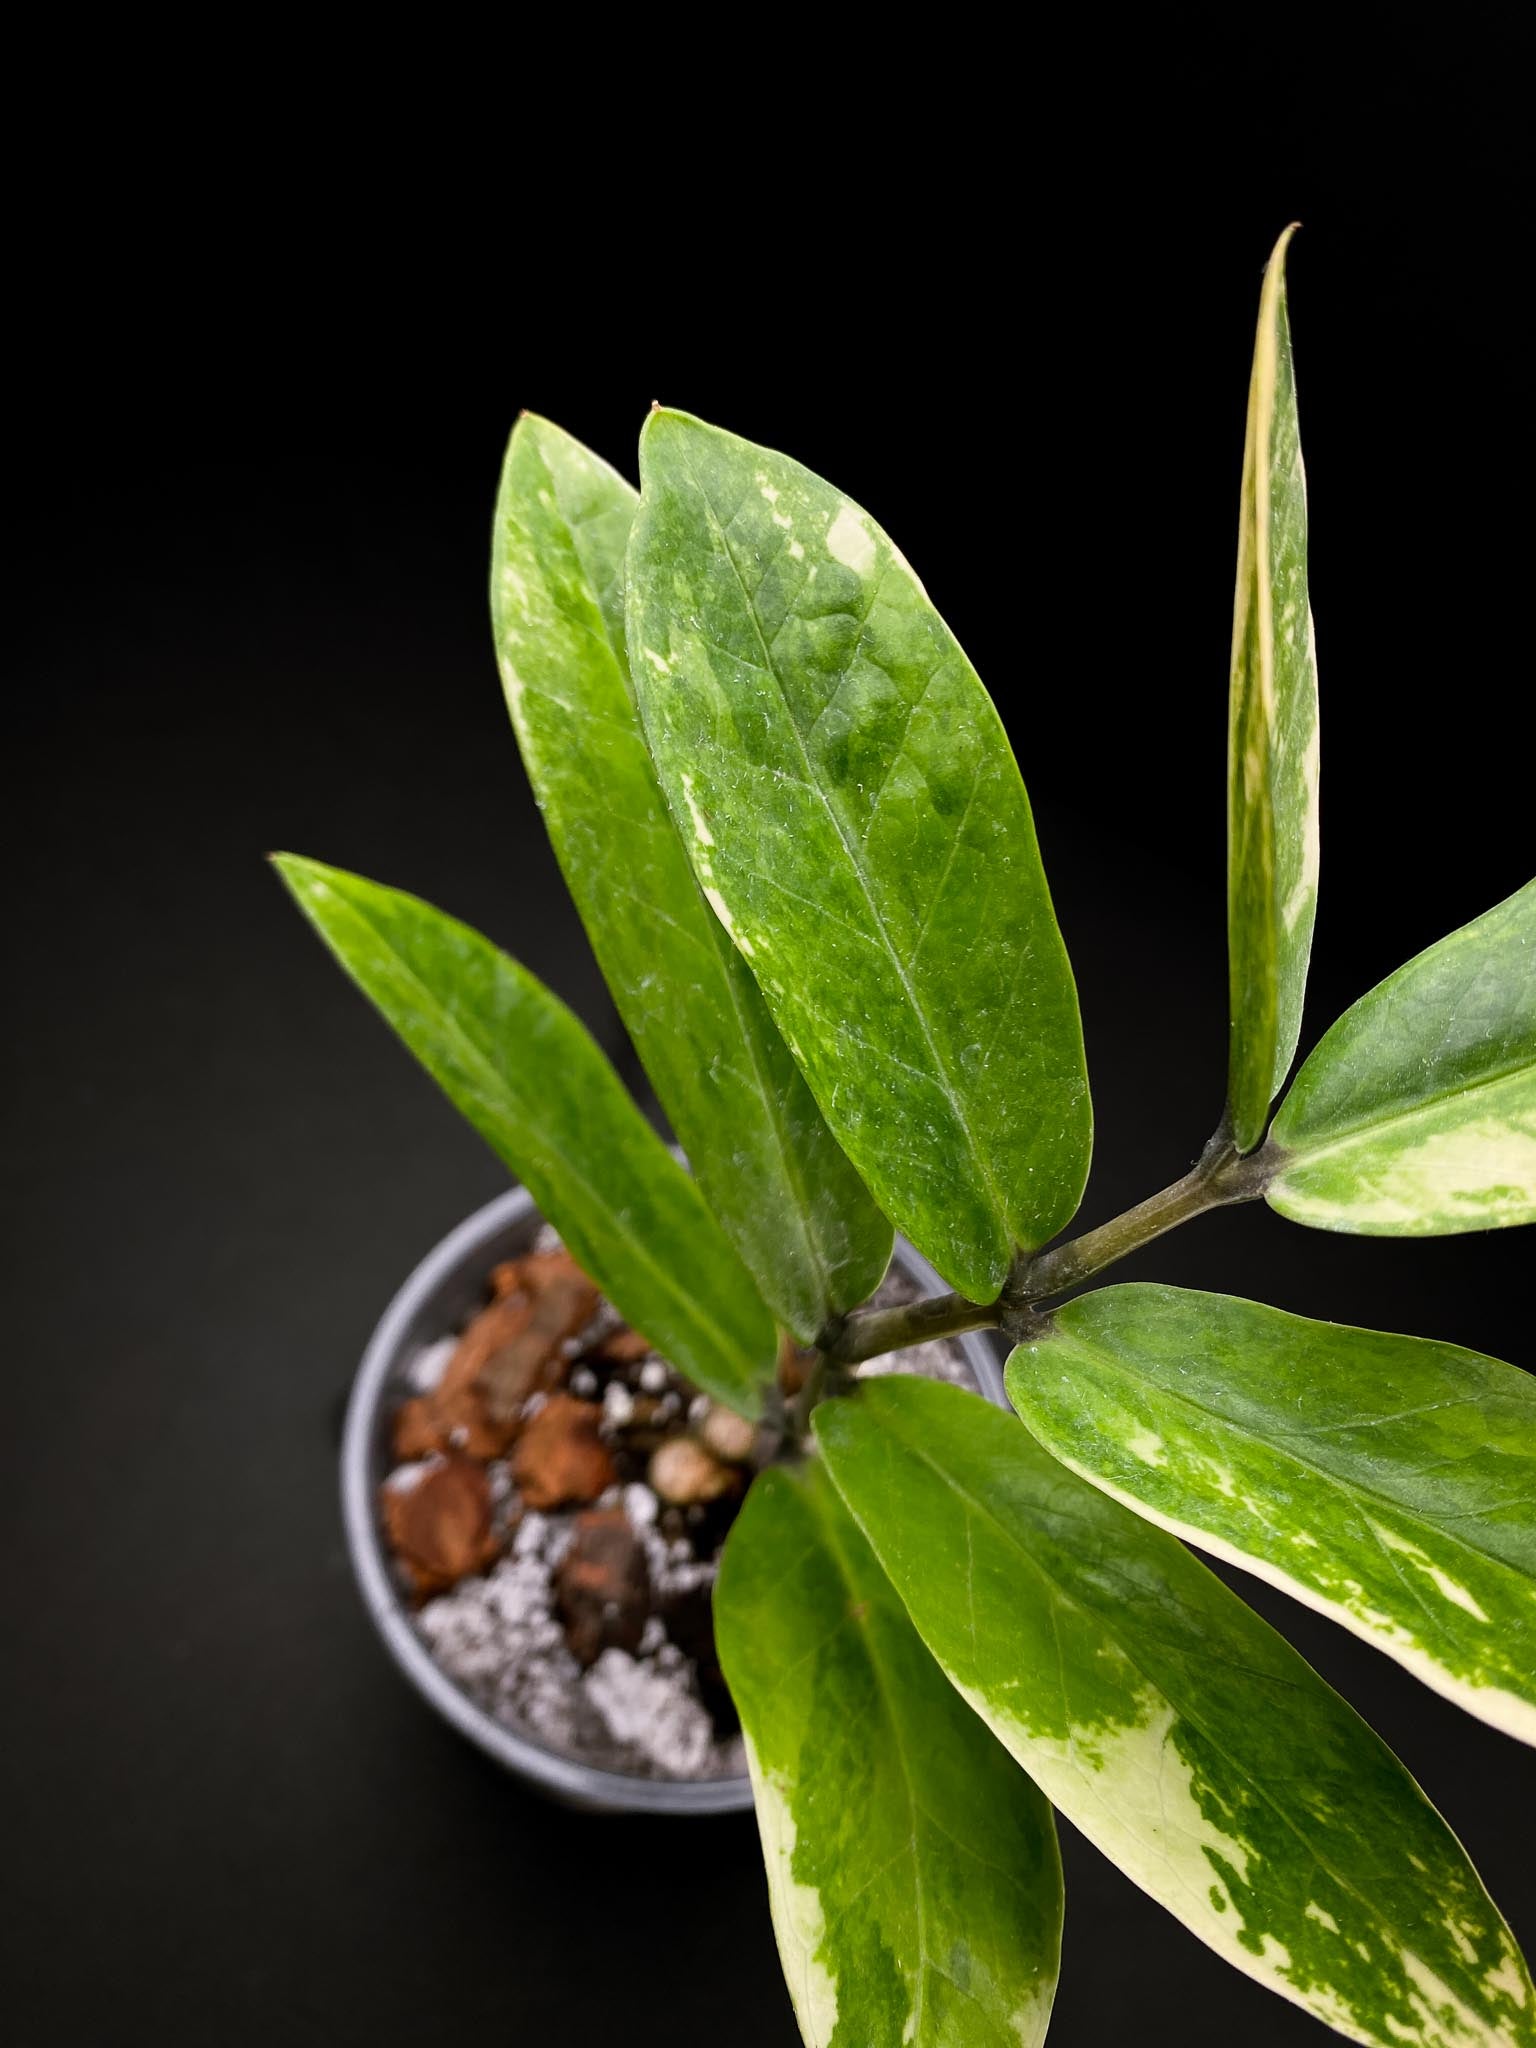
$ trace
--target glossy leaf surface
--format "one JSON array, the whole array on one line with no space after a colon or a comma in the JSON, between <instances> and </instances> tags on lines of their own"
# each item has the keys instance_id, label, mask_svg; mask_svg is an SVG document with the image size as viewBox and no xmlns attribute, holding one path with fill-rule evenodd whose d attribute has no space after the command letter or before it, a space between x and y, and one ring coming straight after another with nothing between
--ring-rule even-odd
<instances>
[{"instance_id":1,"label":"glossy leaf surface","mask_svg":"<svg viewBox=\"0 0 1536 2048\"><path fill-rule=\"evenodd\" d=\"M576 1257L627 1319L695 1383L742 1413L756 1414L776 1361L773 1322L696 1186L647 1123L581 1021L529 972L476 932L414 897L304 858L283 855L276 862L293 895L334 955L474 1128L527 1187Z\"/></svg>"},{"instance_id":2,"label":"glossy leaf surface","mask_svg":"<svg viewBox=\"0 0 1536 2048\"><path fill-rule=\"evenodd\" d=\"M1380 1647L1458 1705L1527 1742L1536 1742L1536 1381L1513 1366L1454 1346L1313 1321L1243 1300L1155 1285L1124 1285L1083 1297L1055 1312L1051 1335L1015 1350L1007 1371L1010 1399L1031 1432L1073 1470L1160 1525L1276 1585Z\"/></svg>"},{"instance_id":3,"label":"glossy leaf surface","mask_svg":"<svg viewBox=\"0 0 1536 2048\"><path fill-rule=\"evenodd\" d=\"M1236 1967L1354 2039L1388 2048L1513 2048L1536 2041L1536 1996L1512 1938L1454 1837L1389 1750L1287 1644L1176 1541L1068 1472L1007 1415L952 1387L892 1376L818 1410L817 1433L833 1478L939 1664L1056 1805L1126 1873Z\"/></svg>"},{"instance_id":4,"label":"glossy leaf surface","mask_svg":"<svg viewBox=\"0 0 1536 2048\"><path fill-rule=\"evenodd\" d=\"M1319 733L1316 665L1307 573L1307 507L1284 276L1288 228L1272 254L1263 282L1250 390L1242 485L1230 692L1228 908L1231 1036L1228 1115L1239 1150L1250 1151L1264 1135L1271 1102L1288 1073L1298 1041L1316 907L1318 864Z\"/></svg>"},{"instance_id":5,"label":"glossy leaf surface","mask_svg":"<svg viewBox=\"0 0 1536 2048\"><path fill-rule=\"evenodd\" d=\"M955 1286L983 1300L997 1295L1015 1245L1038 1246L1074 1213L1087 1171L1091 1127L1075 989L1048 895L1025 789L995 710L970 664L901 555L867 514L798 463L675 412L654 412L641 439L642 499L628 554L630 660L657 769L705 893L752 970L825 1115L880 1205Z\"/></svg>"},{"instance_id":6,"label":"glossy leaf surface","mask_svg":"<svg viewBox=\"0 0 1536 2048\"><path fill-rule=\"evenodd\" d=\"M492 607L501 675L524 762L565 876L625 1025L711 1207L781 1321L806 1343L832 1314L862 1302L877 1286L889 1258L893 1234L829 1130L764 1004L753 977L704 900L657 783L627 671L623 616L623 558L638 495L620 476L550 422L525 415L511 437L497 509L492 576Z\"/></svg>"},{"instance_id":7,"label":"glossy leaf surface","mask_svg":"<svg viewBox=\"0 0 1536 2048\"><path fill-rule=\"evenodd\" d=\"M928 2048L1033 2048L1045 2039L1059 1961L1063 1883L1049 1804L939 1672L824 1471L814 1464L760 1475L729 1539L715 1595L716 1640L744 1727L780 1952L804 2039L815 2048L863 2048L906 2041Z\"/></svg>"},{"instance_id":8,"label":"glossy leaf surface","mask_svg":"<svg viewBox=\"0 0 1536 2048\"><path fill-rule=\"evenodd\" d=\"M1536 887L1536 881L1416 957L1362 998L1333 1026L1303 1064L1275 1120L1273 1140L1285 1158L1265 1197L1281 1214L1314 1227L1376 1235L1444 1234L1536 1221Z\"/></svg>"}]
</instances>

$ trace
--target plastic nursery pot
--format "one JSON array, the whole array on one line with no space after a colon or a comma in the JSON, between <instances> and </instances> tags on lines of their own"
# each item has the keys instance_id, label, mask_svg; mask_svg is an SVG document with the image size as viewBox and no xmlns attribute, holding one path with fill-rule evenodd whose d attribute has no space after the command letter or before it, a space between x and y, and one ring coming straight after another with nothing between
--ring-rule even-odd
<instances>
[{"instance_id":1,"label":"plastic nursery pot","mask_svg":"<svg viewBox=\"0 0 1536 2048\"><path fill-rule=\"evenodd\" d=\"M515 1187L478 1210L440 1241L409 1275L384 1312L364 1354L349 1399L341 1452L342 1508L350 1563L369 1613L395 1662L413 1686L447 1721L499 1763L556 1799L585 1809L699 1815L751 1808L751 1789L746 1775L684 1781L626 1775L582 1763L536 1743L487 1713L438 1666L416 1628L389 1561L378 1508L381 1487L391 1467L390 1424L394 1410L410 1391L406 1375L419 1350L458 1329L483 1302L490 1267L529 1250L542 1219L526 1189ZM956 1340L984 1397L1006 1406L1001 1365L989 1337L972 1333ZM925 1294L943 1291L943 1283L930 1265L899 1237L892 1260Z\"/></svg>"}]
</instances>

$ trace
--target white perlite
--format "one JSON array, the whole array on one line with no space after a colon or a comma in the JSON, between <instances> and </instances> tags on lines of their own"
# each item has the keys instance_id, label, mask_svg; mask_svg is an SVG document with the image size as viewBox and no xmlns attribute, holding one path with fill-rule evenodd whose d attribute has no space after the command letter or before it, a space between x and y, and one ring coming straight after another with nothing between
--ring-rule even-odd
<instances>
[{"instance_id":1,"label":"white perlite","mask_svg":"<svg viewBox=\"0 0 1536 2048\"><path fill-rule=\"evenodd\" d=\"M562 1753L620 1772L691 1778L732 1772L740 1767L733 1747L716 1739L711 1718L696 1696L691 1664L668 1638L660 1616L648 1616L639 1660L609 1649L586 1674L570 1654L554 1604L552 1574L572 1541L572 1516L528 1511L516 1528L511 1551L487 1576L467 1579L422 1607L416 1622L437 1663L452 1680L497 1720ZM686 1543L670 1546L651 1524L642 1530L657 1593L674 1593L713 1578L714 1565L693 1561ZM643 1523L650 1490L636 1483L618 1496ZM410 1484L424 1467L402 1467L399 1483Z\"/></svg>"},{"instance_id":2,"label":"white perlite","mask_svg":"<svg viewBox=\"0 0 1536 2048\"><path fill-rule=\"evenodd\" d=\"M747 1763L741 1737L717 1738L689 1657L671 1640L661 1612L648 1614L636 1657L610 1647L585 1674L568 1649L555 1602L554 1573L571 1544L575 1514L526 1511L513 1524L510 1550L486 1576L471 1578L427 1602L414 1618L425 1642L443 1672L492 1717L557 1752L620 1773L688 1779L743 1775ZM647 1484L635 1481L606 1488L598 1507L621 1508L645 1551L653 1598L660 1607L695 1596L715 1580L716 1562L699 1558L687 1537L662 1533L658 1497ZM570 1392L593 1399L602 1385L604 1433L613 1437L634 1418L635 1396L623 1380L580 1365L570 1374ZM459 1341L451 1336L418 1350L405 1372L402 1392L429 1393L439 1385ZM938 1342L901 1355L901 1366L940 1379L971 1381L958 1347ZM508 1462L494 1459L486 1465L495 1533L502 1539L521 1505ZM685 1398L669 1385L669 1367L653 1354L635 1377L656 1403L655 1420L663 1423L683 1410ZM612 1305L602 1299L586 1328L563 1346L567 1357L584 1356L622 1323ZM396 1468L384 1482L391 1489L409 1489L442 1460L435 1455ZM917 1298L913 1284L893 1272L874 1298L882 1306ZM714 1411L708 1397L688 1398L689 1425L700 1434ZM535 1251L556 1251L561 1239L547 1224L536 1237ZM894 1359L861 1368L867 1372L892 1369ZM524 1413L543 1403L537 1395Z\"/></svg>"},{"instance_id":3,"label":"white perlite","mask_svg":"<svg viewBox=\"0 0 1536 2048\"><path fill-rule=\"evenodd\" d=\"M714 1746L710 1717L691 1692L686 1671L666 1672L639 1662L622 1651L611 1648L603 1652L584 1680L584 1690L616 1740L640 1751L656 1770L668 1776L693 1777L703 1774Z\"/></svg>"},{"instance_id":4,"label":"white perlite","mask_svg":"<svg viewBox=\"0 0 1536 2048\"><path fill-rule=\"evenodd\" d=\"M487 1578L465 1580L450 1593L425 1605L417 1621L440 1666L468 1693L496 1717L563 1751L582 1738L583 1702L578 1668L567 1650L559 1624L550 1610L548 1567L535 1554L504 1558Z\"/></svg>"},{"instance_id":5,"label":"white perlite","mask_svg":"<svg viewBox=\"0 0 1536 2048\"><path fill-rule=\"evenodd\" d=\"M659 1502L653 1490L643 1483L633 1482L622 1489L622 1501L627 1518L632 1529L641 1536L656 1524L659 1512Z\"/></svg>"},{"instance_id":6,"label":"white perlite","mask_svg":"<svg viewBox=\"0 0 1536 2048\"><path fill-rule=\"evenodd\" d=\"M444 1462L439 1454L433 1453L420 1460L411 1461L395 1467L386 1477L384 1485L387 1490L401 1494L410 1492L422 1481L431 1470Z\"/></svg>"},{"instance_id":7,"label":"white perlite","mask_svg":"<svg viewBox=\"0 0 1536 2048\"><path fill-rule=\"evenodd\" d=\"M449 1336L424 1347L416 1353L406 1372L407 1382L412 1392L422 1395L429 1394L438 1388L457 1349L459 1340L455 1337Z\"/></svg>"},{"instance_id":8,"label":"white perlite","mask_svg":"<svg viewBox=\"0 0 1536 2048\"><path fill-rule=\"evenodd\" d=\"M516 1530L513 1542L513 1554L518 1560L527 1559L542 1564L547 1574L563 1557L570 1544L572 1535L569 1517L555 1517L529 1510L524 1515Z\"/></svg>"}]
</instances>

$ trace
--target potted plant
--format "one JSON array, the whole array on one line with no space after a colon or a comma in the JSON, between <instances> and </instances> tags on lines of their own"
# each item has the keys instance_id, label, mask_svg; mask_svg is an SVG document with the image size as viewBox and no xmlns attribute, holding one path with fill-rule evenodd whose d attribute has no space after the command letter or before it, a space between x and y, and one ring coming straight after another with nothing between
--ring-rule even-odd
<instances>
[{"instance_id":1,"label":"potted plant","mask_svg":"<svg viewBox=\"0 0 1536 2048\"><path fill-rule=\"evenodd\" d=\"M524 417L512 438L497 516L492 598L512 722L573 896L689 1170L652 1133L579 1023L515 961L413 897L289 856L282 874L337 957L520 1179L560 1239L541 1255L589 1278L641 1351L685 1383L700 1419L736 1418L741 1476L713 1605L719 1663L740 1717L780 1950L803 2035L818 2047L1041 2042L1053 2001L1063 1908L1053 1806L1219 1955L1352 2040L1433 2048L1536 2042L1536 1995L1517 1945L1449 1828L1379 1738L1185 1544L1242 1566L1373 1642L1438 1691L1520 1740L1536 1740L1536 1395L1517 1368L1448 1345L1307 1321L1257 1304L1151 1284L1082 1287L1132 1249L1218 1205L1256 1200L1311 1228L1421 1237L1536 1219L1536 882L1388 976L1323 1036L1292 1081L1318 878L1318 724L1302 469L1281 238L1262 288L1242 482L1229 745L1230 1063L1222 1122L1189 1175L1112 1222L1072 1238L1092 1128L1077 1004L1018 769L985 690L907 564L868 514L798 463L674 412L654 410L641 436L641 494L548 423ZM1010 1414L960 1388L866 1363L985 1330L1007 1337ZM899 1228L950 1290L875 1304ZM570 1394L507 1377L525 1431ZM477 1509L457 1524L474 1571L497 1541ZM529 1326L545 1285L524 1266L506 1282ZM548 1314L545 1328L586 1357L598 1339ZM458 1470L453 1430L421 1462Z\"/></svg>"}]
</instances>

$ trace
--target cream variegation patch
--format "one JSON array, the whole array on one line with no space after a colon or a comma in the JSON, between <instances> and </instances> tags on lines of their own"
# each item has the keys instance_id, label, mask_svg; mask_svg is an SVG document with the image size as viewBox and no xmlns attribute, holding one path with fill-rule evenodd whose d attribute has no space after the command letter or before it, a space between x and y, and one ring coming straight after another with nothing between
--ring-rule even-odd
<instances>
[{"instance_id":1,"label":"cream variegation patch","mask_svg":"<svg viewBox=\"0 0 1536 2048\"><path fill-rule=\"evenodd\" d=\"M1166 1465L1167 1459L1163 1439L1152 1431L1140 1431L1126 1438L1125 1447L1130 1454L1142 1462L1155 1467Z\"/></svg>"},{"instance_id":2,"label":"cream variegation patch","mask_svg":"<svg viewBox=\"0 0 1536 2048\"><path fill-rule=\"evenodd\" d=\"M1371 1606L1358 1580L1341 1580L1332 1593L1298 1578L1266 1558L1199 1527L1166 1514L1066 1454L1035 1417L1030 1423L1064 1466L1142 1518L1215 1558L1250 1574L1377 1645L1427 1686L1475 1717L1523 1742L1536 1744L1536 1705L1501 1686L1470 1680L1427 1652L1402 1621ZM1309 1551L1319 1548L1314 1537L1297 1535L1291 1542Z\"/></svg>"},{"instance_id":3,"label":"cream variegation patch","mask_svg":"<svg viewBox=\"0 0 1536 2048\"><path fill-rule=\"evenodd\" d=\"M1112 1726L1085 1727L1064 1741L1036 1734L1003 1705L976 1689L960 1688L971 1705L1045 1792L1111 1860L1240 1967L1267 1978L1290 1961L1278 1943L1268 1944L1262 1960L1237 1941L1244 1922L1217 1870L1221 1862L1247 1882L1250 1857L1248 1846L1213 1823L1195 1797L1193 1771L1174 1743L1175 1710L1159 1693L1147 1692L1127 1702L1127 1719Z\"/></svg>"},{"instance_id":4,"label":"cream variegation patch","mask_svg":"<svg viewBox=\"0 0 1536 2048\"><path fill-rule=\"evenodd\" d=\"M1269 1193L1272 1203L1293 1219L1322 1226L1409 1233L1481 1222L1518 1221L1536 1213L1536 1113L1516 1107L1506 1114L1490 1113L1446 1126L1447 1111L1437 1108L1438 1127L1422 1128L1420 1132L1366 1129L1299 1153L1292 1169L1280 1172ZM1323 1182L1313 1181L1313 1170L1327 1162L1329 1170ZM1348 1184L1340 1173L1346 1162L1356 1178Z\"/></svg>"},{"instance_id":5,"label":"cream variegation patch","mask_svg":"<svg viewBox=\"0 0 1536 2048\"><path fill-rule=\"evenodd\" d=\"M525 688L524 681L509 658L503 657L499 664L502 682L509 707L515 718L519 713Z\"/></svg>"},{"instance_id":6,"label":"cream variegation patch","mask_svg":"<svg viewBox=\"0 0 1536 2048\"><path fill-rule=\"evenodd\" d=\"M1179 1719L1171 1704L1153 1689L1128 1702L1124 1723L1086 1727L1065 1741L1033 1732L1007 1705L976 1688L960 1686L968 1702L1065 1815L1122 1870L1236 1968L1359 2043L1395 2039L1419 2048L1510 2048L1509 2035L1474 2010L1413 1952L1382 1939L1381 1962L1404 1973L1412 2023L1360 2011L1327 1982L1307 1982L1312 1969L1296 1967L1286 1943L1262 1926L1250 1929L1221 1872L1228 1869L1243 1887L1256 1880L1252 1847L1216 1824L1197 1798L1194 1771L1175 1741ZM1523 2011L1529 1994L1512 1951L1483 1980L1491 1998L1507 1997ZM1331 1937L1345 1939L1337 1917L1314 1899L1301 1916ZM1367 1945L1351 1944L1369 1960Z\"/></svg>"},{"instance_id":7,"label":"cream variegation patch","mask_svg":"<svg viewBox=\"0 0 1536 2048\"><path fill-rule=\"evenodd\" d=\"M772 1920L792 2003L808 2048L824 2048L836 2028L838 2013L837 1983L822 1954L826 1937L826 1921L819 1890L793 1875L797 1831L786 1787L765 1770L749 1737L745 1744L767 1876Z\"/></svg>"},{"instance_id":8,"label":"cream variegation patch","mask_svg":"<svg viewBox=\"0 0 1536 2048\"><path fill-rule=\"evenodd\" d=\"M1390 1529L1373 1521L1370 1525L1378 1540L1390 1551L1407 1559L1427 1576L1440 1594L1479 1621L1488 1623L1489 1617L1472 1593L1462 1584L1438 1566L1420 1546L1400 1536Z\"/></svg>"},{"instance_id":9,"label":"cream variegation patch","mask_svg":"<svg viewBox=\"0 0 1536 2048\"><path fill-rule=\"evenodd\" d=\"M716 842L706 819L695 798L693 778L685 771L681 777L681 789L692 828L696 846L701 850L712 848Z\"/></svg>"},{"instance_id":10,"label":"cream variegation patch","mask_svg":"<svg viewBox=\"0 0 1536 2048\"><path fill-rule=\"evenodd\" d=\"M1301 865L1297 879L1283 907L1283 920L1288 933L1294 930L1316 895L1320 866L1320 819L1319 796L1320 764L1320 726L1314 718L1302 760L1303 806L1301 820Z\"/></svg>"},{"instance_id":11,"label":"cream variegation patch","mask_svg":"<svg viewBox=\"0 0 1536 2048\"><path fill-rule=\"evenodd\" d=\"M1022 2048L1042 2048L1047 2039L1055 1995L1054 1981L1042 1993L1012 2014L1009 2022Z\"/></svg>"},{"instance_id":12,"label":"cream variegation patch","mask_svg":"<svg viewBox=\"0 0 1536 2048\"><path fill-rule=\"evenodd\" d=\"M695 852L694 864L701 892L720 923L744 957L750 958L754 950L753 942L738 926L724 897L715 885L713 866L709 856L715 845L714 835L695 797L692 777L685 771L681 777L681 790L693 836Z\"/></svg>"},{"instance_id":13,"label":"cream variegation patch","mask_svg":"<svg viewBox=\"0 0 1536 2048\"><path fill-rule=\"evenodd\" d=\"M868 524L853 505L845 503L828 527L825 544L828 552L838 561L862 578L870 573L876 562L876 545Z\"/></svg>"},{"instance_id":14,"label":"cream variegation patch","mask_svg":"<svg viewBox=\"0 0 1536 2048\"><path fill-rule=\"evenodd\" d=\"M1412 2006L1419 2029L1417 2034L1402 2037L1424 2044L1424 2048L1512 2048L1512 2039L1506 2029L1491 2024L1471 2008L1412 1952L1404 1952L1400 1960L1413 1988ZM1515 2004L1524 2004L1524 1985Z\"/></svg>"}]
</instances>

